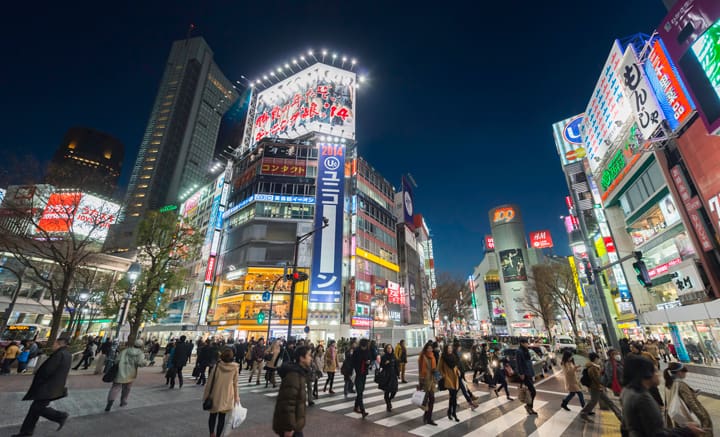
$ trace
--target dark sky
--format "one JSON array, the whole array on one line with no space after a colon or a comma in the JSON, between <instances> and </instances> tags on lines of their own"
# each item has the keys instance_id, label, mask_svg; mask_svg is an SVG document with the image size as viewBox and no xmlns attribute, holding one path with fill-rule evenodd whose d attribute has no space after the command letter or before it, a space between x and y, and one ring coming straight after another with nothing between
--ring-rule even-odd
<instances>
[{"instance_id":1,"label":"dark sky","mask_svg":"<svg viewBox=\"0 0 720 437\"><path fill-rule=\"evenodd\" d=\"M262 74L307 50L323 48L357 58L370 80L359 92L357 112L359 152L399 188L401 174L411 172L417 182L416 209L425 216L434 236L437 269L467 275L482 258L482 238L489 231L488 210L503 203L519 203L528 230L551 229L558 253L565 254L567 242L559 217L564 214L566 189L551 132L552 123L584 111L614 38L652 31L666 13L661 0L545 1L518 0L498 2L312 2L300 1L126 2L60 2L4 7L5 55L0 79L0 150L35 154L40 160L49 160L67 128L81 124L116 135L126 146L123 184L127 183L172 41L183 38L191 22L214 50L217 63L231 80Z\"/></svg>"}]
</instances>

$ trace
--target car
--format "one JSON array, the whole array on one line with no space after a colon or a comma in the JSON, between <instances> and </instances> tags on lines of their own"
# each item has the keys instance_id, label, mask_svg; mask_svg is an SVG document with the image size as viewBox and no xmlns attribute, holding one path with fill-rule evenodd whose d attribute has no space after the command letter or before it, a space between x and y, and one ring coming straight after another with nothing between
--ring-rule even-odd
<instances>
[{"instance_id":1,"label":"car","mask_svg":"<svg viewBox=\"0 0 720 437\"><path fill-rule=\"evenodd\" d=\"M577 346L574 340L569 336L557 336L555 339L554 348L553 348L556 353L561 353L567 350L571 350L574 354L577 350Z\"/></svg>"},{"instance_id":2,"label":"car","mask_svg":"<svg viewBox=\"0 0 720 437\"><path fill-rule=\"evenodd\" d=\"M545 373L545 361L539 357L537 353L531 349L529 350L533 367L535 374L535 378L544 377ZM501 351L501 358L507 358L508 362L513 370L514 374L517 375L517 358L518 348L506 348ZM513 378L517 378L517 376L513 376Z\"/></svg>"},{"instance_id":3,"label":"car","mask_svg":"<svg viewBox=\"0 0 720 437\"><path fill-rule=\"evenodd\" d=\"M533 344L528 347L537 354L544 363L544 369L545 373L552 373L552 366L556 365L555 354L549 351L545 346L541 345L537 345Z\"/></svg>"}]
</instances>

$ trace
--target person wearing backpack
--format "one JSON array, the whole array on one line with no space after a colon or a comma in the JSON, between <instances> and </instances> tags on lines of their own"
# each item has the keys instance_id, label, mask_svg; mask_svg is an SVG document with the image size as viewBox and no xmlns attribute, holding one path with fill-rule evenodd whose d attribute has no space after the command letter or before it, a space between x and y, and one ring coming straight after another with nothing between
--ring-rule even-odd
<instances>
[{"instance_id":1,"label":"person wearing backpack","mask_svg":"<svg viewBox=\"0 0 720 437\"><path fill-rule=\"evenodd\" d=\"M581 384L587 386L590 392L591 398L589 402L582 409L580 415L583 420L592 422L590 415L594 414L593 409L601 400L606 403L620 421L622 421L622 413L619 408L607 395L606 390L601 381L602 374L599 354L592 352L589 354L588 361L584 369L580 380Z\"/></svg>"},{"instance_id":2,"label":"person wearing backpack","mask_svg":"<svg viewBox=\"0 0 720 437\"><path fill-rule=\"evenodd\" d=\"M576 372L581 368L575 363L572 351L566 350L564 351L561 364L565 381L565 387L568 394L562 401L561 406L564 410L570 411L568 404L571 399L577 394L582 408L585 407L585 402L582 390L578 382Z\"/></svg>"}]
</instances>

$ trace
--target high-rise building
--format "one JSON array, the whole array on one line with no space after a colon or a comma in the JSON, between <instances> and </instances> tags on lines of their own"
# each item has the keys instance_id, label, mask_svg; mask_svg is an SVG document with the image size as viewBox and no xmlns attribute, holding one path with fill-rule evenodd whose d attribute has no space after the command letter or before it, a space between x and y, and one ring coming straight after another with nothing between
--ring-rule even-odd
<instances>
[{"instance_id":1,"label":"high-rise building","mask_svg":"<svg viewBox=\"0 0 720 437\"><path fill-rule=\"evenodd\" d=\"M232 84L224 75L213 59L213 52L202 37L174 41L133 170L129 184L123 221L114 231L110 249L121 251L131 249L134 243L136 225L147 210L157 209L168 204L178 204L211 179L211 166L221 119L238 95Z\"/></svg>"},{"instance_id":2,"label":"high-rise building","mask_svg":"<svg viewBox=\"0 0 720 437\"><path fill-rule=\"evenodd\" d=\"M67 131L50 164L44 182L59 188L78 188L88 192L99 194L106 197L112 197L116 194L117 184L121 173L121 169L124 156L124 146L119 140L105 133L87 127L73 127Z\"/></svg>"}]
</instances>

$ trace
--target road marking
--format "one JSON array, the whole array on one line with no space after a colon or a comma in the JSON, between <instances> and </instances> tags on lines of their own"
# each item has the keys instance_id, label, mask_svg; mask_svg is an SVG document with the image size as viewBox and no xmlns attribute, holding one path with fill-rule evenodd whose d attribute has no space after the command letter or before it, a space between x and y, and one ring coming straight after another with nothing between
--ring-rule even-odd
<instances>
[{"instance_id":1,"label":"road marking","mask_svg":"<svg viewBox=\"0 0 720 437\"><path fill-rule=\"evenodd\" d=\"M528 416L524 406L522 406L502 415L496 419L465 435L464 437L476 437L495 436L503 432L516 424ZM534 407L540 408L548 403L544 401L536 401Z\"/></svg>"},{"instance_id":2,"label":"road marking","mask_svg":"<svg viewBox=\"0 0 720 437\"><path fill-rule=\"evenodd\" d=\"M438 426L426 425L422 426L409 431L412 434L428 437L450 428L460 423L471 419L479 414L483 414L509 402L506 398L493 398L479 405L479 406L474 412L468 408L461 411L457 414L461 422L456 422L445 417L437 421Z\"/></svg>"},{"instance_id":3,"label":"road marking","mask_svg":"<svg viewBox=\"0 0 720 437\"><path fill-rule=\"evenodd\" d=\"M564 410L561 410L556 413L547 421L532 433L529 437L554 437L562 435L570 424L571 424L580 412L574 410L569 412Z\"/></svg>"},{"instance_id":4,"label":"road marking","mask_svg":"<svg viewBox=\"0 0 720 437\"><path fill-rule=\"evenodd\" d=\"M326 407L321 408L326 411L337 411L348 408L354 408L355 400L353 399L352 401L344 402L340 404L333 405ZM364 403L370 403L375 402L380 400L384 400L384 392L380 392L383 394L369 397L364 397ZM408 389L398 393L398 395L403 394L407 394L416 390L414 389Z\"/></svg>"}]
</instances>

